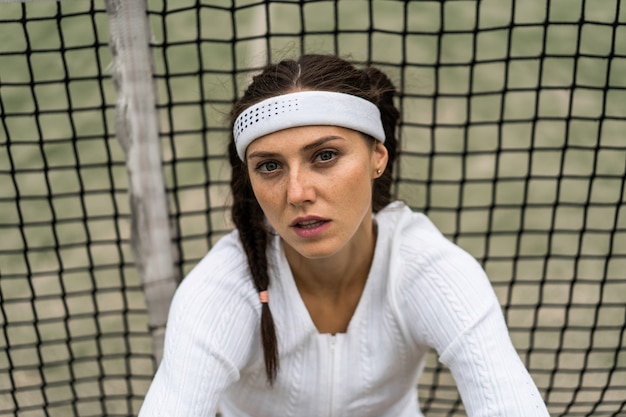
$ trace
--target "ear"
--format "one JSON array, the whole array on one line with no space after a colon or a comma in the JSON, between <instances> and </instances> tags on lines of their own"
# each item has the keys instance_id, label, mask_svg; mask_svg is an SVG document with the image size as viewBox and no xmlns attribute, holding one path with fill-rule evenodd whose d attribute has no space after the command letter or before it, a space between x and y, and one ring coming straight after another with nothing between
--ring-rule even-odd
<instances>
[{"instance_id":1,"label":"ear","mask_svg":"<svg viewBox=\"0 0 626 417\"><path fill-rule=\"evenodd\" d=\"M388 161L388 153L387 149L384 144L377 140L375 140L374 148L372 154L372 162L373 172L374 178L378 178L381 174L377 174L384 172Z\"/></svg>"}]
</instances>

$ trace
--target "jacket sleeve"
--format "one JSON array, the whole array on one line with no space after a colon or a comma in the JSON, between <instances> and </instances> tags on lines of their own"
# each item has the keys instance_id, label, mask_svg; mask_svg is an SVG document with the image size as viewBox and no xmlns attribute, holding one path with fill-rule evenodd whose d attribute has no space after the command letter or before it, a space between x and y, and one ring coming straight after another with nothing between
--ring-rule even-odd
<instances>
[{"instance_id":1,"label":"jacket sleeve","mask_svg":"<svg viewBox=\"0 0 626 417\"><path fill-rule=\"evenodd\" d=\"M549 416L539 391L512 344L498 304L494 303L485 313L467 328L462 330L440 355L440 361L450 368L469 416L545 417Z\"/></svg>"},{"instance_id":2,"label":"jacket sleeve","mask_svg":"<svg viewBox=\"0 0 626 417\"><path fill-rule=\"evenodd\" d=\"M254 296L254 289L240 276L245 276L245 262L241 263L229 250L215 248L182 282L177 290L170 307L166 330L163 357L140 410L139 417L184 417L215 416L222 392L239 379L239 371L246 363L258 321L258 312L251 300Z\"/></svg>"},{"instance_id":3,"label":"jacket sleeve","mask_svg":"<svg viewBox=\"0 0 626 417\"><path fill-rule=\"evenodd\" d=\"M442 363L448 366L454 378L468 415L472 417L549 417L548 411L536 386L512 344L498 300L483 269L473 257L446 239L433 226L428 230L406 234L400 240L404 242L400 247L401 267L400 309L408 333L415 343L429 345L436 350Z\"/></svg>"}]
</instances>

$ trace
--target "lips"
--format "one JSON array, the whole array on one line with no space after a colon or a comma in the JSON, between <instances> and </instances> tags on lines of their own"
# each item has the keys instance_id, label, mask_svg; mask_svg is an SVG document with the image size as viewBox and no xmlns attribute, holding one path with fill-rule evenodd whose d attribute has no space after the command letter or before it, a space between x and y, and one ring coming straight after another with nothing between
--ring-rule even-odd
<instances>
[{"instance_id":1,"label":"lips","mask_svg":"<svg viewBox=\"0 0 626 417\"><path fill-rule=\"evenodd\" d=\"M294 231L296 235L300 237L305 239L318 237L328 228L330 224L330 220L328 219L315 216L308 216L295 219L290 225Z\"/></svg>"},{"instance_id":2,"label":"lips","mask_svg":"<svg viewBox=\"0 0 626 417\"><path fill-rule=\"evenodd\" d=\"M309 229L317 227L326 222L322 220L310 220L308 221L300 222L295 225L294 227L299 227L305 229Z\"/></svg>"},{"instance_id":3,"label":"lips","mask_svg":"<svg viewBox=\"0 0 626 417\"><path fill-rule=\"evenodd\" d=\"M306 228L313 228L318 226L330 220L321 217L315 216L308 216L306 217L299 217L294 220L290 225L290 227Z\"/></svg>"}]
</instances>

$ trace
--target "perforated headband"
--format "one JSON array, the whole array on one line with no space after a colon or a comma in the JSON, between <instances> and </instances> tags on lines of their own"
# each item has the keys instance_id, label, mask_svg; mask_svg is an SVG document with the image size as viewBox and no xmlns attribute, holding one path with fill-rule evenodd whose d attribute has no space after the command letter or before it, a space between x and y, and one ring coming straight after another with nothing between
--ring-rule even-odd
<instances>
[{"instance_id":1,"label":"perforated headband","mask_svg":"<svg viewBox=\"0 0 626 417\"><path fill-rule=\"evenodd\" d=\"M367 134L384 143L385 137L379 110L376 105L369 101L349 94L321 91L304 91L277 96L267 99L250 107L238 116L233 127L233 134L238 154L241 159L245 161L245 152L250 143L256 139L268 134L281 130L293 127L316 125L330 125L344 127Z\"/></svg>"}]
</instances>

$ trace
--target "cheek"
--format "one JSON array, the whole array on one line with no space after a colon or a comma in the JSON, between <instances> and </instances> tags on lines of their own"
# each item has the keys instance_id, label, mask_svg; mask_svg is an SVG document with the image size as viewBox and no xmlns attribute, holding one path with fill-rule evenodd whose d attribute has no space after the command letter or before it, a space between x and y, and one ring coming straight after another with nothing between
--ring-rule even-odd
<instances>
[{"instance_id":1,"label":"cheek","mask_svg":"<svg viewBox=\"0 0 626 417\"><path fill-rule=\"evenodd\" d=\"M333 195L340 199L345 205L356 212L360 212L364 206L368 206L371 204L373 184L368 173L364 167L360 166L357 169L350 170L349 174L341 178L341 180L337 179L333 182Z\"/></svg>"},{"instance_id":2,"label":"cheek","mask_svg":"<svg viewBox=\"0 0 626 417\"><path fill-rule=\"evenodd\" d=\"M269 185L261 181L255 182L256 181L251 181L252 190L257 201L261 208L268 218L270 218L272 213L276 210L272 210L279 204L280 199L278 194L280 193L280 187L276 184Z\"/></svg>"},{"instance_id":3,"label":"cheek","mask_svg":"<svg viewBox=\"0 0 626 417\"><path fill-rule=\"evenodd\" d=\"M266 187L259 186L252 184L252 189L255 197L256 197L258 203L263 207L266 203L266 202L271 201L271 199L269 195L271 191Z\"/></svg>"},{"instance_id":4,"label":"cheek","mask_svg":"<svg viewBox=\"0 0 626 417\"><path fill-rule=\"evenodd\" d=\"M353 169L349 171L349 174L345 182L347 184L348 188L354 191L358 191L362 194L364 190L370 193L373 185L373 181L369 171L366 166L368 164L362 164L362 163L353 167Z\"/></svg>"}]
</instances>

